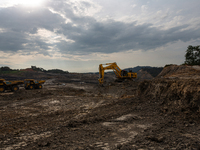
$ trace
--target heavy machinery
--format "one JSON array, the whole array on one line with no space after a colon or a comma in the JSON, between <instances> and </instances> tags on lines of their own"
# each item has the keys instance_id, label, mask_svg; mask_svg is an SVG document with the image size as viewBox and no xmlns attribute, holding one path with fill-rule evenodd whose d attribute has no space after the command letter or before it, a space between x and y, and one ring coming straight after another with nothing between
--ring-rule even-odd
<instances>
[{"instance_id":1,"label":"heavy machinery","mask_svg":"<svg viewBox=\"0 0 200 150\"><path fill-rule=\"evenodd\" d=\"M24 84L24 81L7 81L4 79L0 79L0 91L1 93L5 91L6 90L10 90L14 92L19 90L19 86L18 85Z\"/></svg>"},{"instance_id":2,"label":"heavy machinery","mask_svg":"<svg viewBox=\"0 0 200 150\"><path fill-rule=\"evenodd\" d=\"M39 80L29 79L25 79L24 81L24 85L25 89L31 89L29 90L36 89L42 89L42 84L46 83L45 82L45 80L37 81Z\"/></svg>"},{"instance_id":3,"label":"heavy machinery","mask_svg":"<svg viewBox=\"0 0 200 150\"><path fill-rule=\"evenodd\" d=\"M109 70L109 69L113 70L116 75L116 76L119 80L128 79L133 79L137 78L137 73L132 72L128 72L124 70L121 70L116 63L115 61L114 63L110 63L102 64L99 65L99 79L98 79L100 84L103 84L104 80L104 72L105 70ZM104 67L103 65L108 65Z\"/></svg>"}]
</instances>

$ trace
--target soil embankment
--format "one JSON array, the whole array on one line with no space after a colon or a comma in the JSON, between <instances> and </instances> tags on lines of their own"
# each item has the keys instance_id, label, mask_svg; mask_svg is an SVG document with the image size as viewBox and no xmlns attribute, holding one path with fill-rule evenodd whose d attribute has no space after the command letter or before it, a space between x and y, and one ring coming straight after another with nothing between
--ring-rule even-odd
<instances>
[{"instance_id":1,"label":"soil embankment","mask_svg":"<svg viewBox=\"0 0 200 150\"><path fill-rule=\"evenodd\" d=\"M162 101L163 105L166 109L166 111L173 112L191 112L195 114L199 114L200 110L200 80L198 79L178 80L180 79L175 80L163 79L155 79L157 80L148 81L144 81L139 85L138 90L138 95L140 95L144 97L148 97L154 99L158 99Z\"/></svg>"},{"instance_id":2,"label":"soil embankment","mask_svg":"<svg viewBox=\"0 0 200 150\"><path fill-rule=\"evenodd\" d=\"M175 65L171 65L166 67L165 67L157 77L158 78L168 78L173 79L171 78L182 79L199 79L200 77L200 66L195 66L179 65L181 66Z\"/></svg>"}]
</instances>

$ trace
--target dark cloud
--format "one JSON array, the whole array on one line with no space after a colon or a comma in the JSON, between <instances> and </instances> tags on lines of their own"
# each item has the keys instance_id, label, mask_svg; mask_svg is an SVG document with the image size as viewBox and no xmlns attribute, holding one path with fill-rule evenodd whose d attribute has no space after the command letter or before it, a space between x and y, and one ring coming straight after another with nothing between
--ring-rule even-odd
<instances>
[{"instance_id":1,"label":"dark cloud","mask_svg":"<svg viewBox=\"0 0 200 150\"><path fill-rule=\"evenodd\" d=\"M147 50L154 49L161 46L165 45L169 43L175 42L180 40L185 42L194 39L200 38L200 35L198 34L198 30L193 29L183 30L187 27L186 25L180 26L166 30L160 30L159 28L151 27L152 25L150 24L136 25L136 23L128 23L118 22L110 20L106 22L96 22L94 21L89 23L88 29L84 29L84 28L80 26L78 27L66 26L62 28L62 33L69 37L76 42L71 44L62 42L58 45L60 50L64 52L69 52L73 53L73 51L77 51L82 53L97 52L110 53L129 50L131 49L136 50L140 49Z\"/></svg>"},{"instance_id":2,"label":"dark cloud","mask_svg":"<svg viewBox=\"0 0 200 150\"><path fill-rule=\"evenodd\" d=\"M19 7L15 6L15 7L4 8L0 9L0 28L4 29L3 33L0 33L0 50L5 51L13 51L17 52L18 50L35 51L41 51L37 48L36 50L34 47L39 46L41 49L46 50L48 49L48 44L37 37L30 37L30 34L36 34L39 28L44 28L47 30L53 31L56 28L64 21L63 18L58 15L53 13L47 9L44 8L42 9L33 10L18 6Z\"/></svg>"},{"instance_id":3,"label":"dark cloud","mask_svg":"<svg viewBox=\"0 0 200 150\"><path fill-rule=\"evenodd\" d=\"M16 51L24 49L22 45L26 43L27 42L29 41L27 39L26 41L24 34L23 34L16 32L10 31L12 32L8 32L0 33L0 50L5 52Z\"/></svg>"},{"instance_id":4,"label":"dark cloud","mask_svg":"<svg viewBox=\"0 0 200 150\"><path fill-rule=\"evenodd\" d=\"M186 29L189 25L183 25L168 29L169 30L162 30L151 25L153 24L147 24L137 25L137 22L129 23L111 20L103 21L98 21L92 17L76 15L75 11L84 11L88 8L92 7L92 3L83 2L81 3L82 7L78 7L69 3L64 3L61 1L47 1L46 7L35 9L28 9L20 6L16 6L7 8L0 8L0 27L6 30L0 34L0 50L5 52L10 51L17 52L18 50L31 51L35 51L48 55L49 46L54 46L59 49L61 53L70 53L75 54L77 53L86 54L95 52L110 53L122 51L126 51L131 49L136 50L140 49L147 50L154 49L180 40L185 42L194 39L200 38L199 29ZM72 43L62 40L60 42L52 44L48 43L39 37L30 36L36 33L40 27L53 32L56 28L56 34L62 34L66 36L66 38L75 41ZM66 24L65 19L58 14L61 13L67 18L72 21ZM54 14L53 10L59 12ZM53 11L48 10L50 7Z\"/></svg>"},{"instance_id":5,"label":"dark cloud","mask_svg":"<svg viewBox=\"0 0 200 150\"><path fill-rule=\"evenodd\" d=\"M1 22L0 27L4 28L9 29L20 32L31 32L36 31L37 28L45 28L52 31L58 24L58 22L60 23L64 20L58 14L54 14L47 9L46 8L34 9L28 9L24 7L20 7L15 6L15 7L4 8L0 10L0 18Z\"/></svg>"}]
</instances>

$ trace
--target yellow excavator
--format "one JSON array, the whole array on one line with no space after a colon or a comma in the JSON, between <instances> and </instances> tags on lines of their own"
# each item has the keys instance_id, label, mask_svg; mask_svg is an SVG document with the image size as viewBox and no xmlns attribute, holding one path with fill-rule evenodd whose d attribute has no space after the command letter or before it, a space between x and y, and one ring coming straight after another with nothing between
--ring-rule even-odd
<instances>
[{"instance_id":1,"label":"yellow excavator","mask_svg":"<svg viewBox=\"0 0 200 150\"><path fill-rule=\"evenodd\" d=\"M115 61L114 63L110 63L102 64L99 65L99 77L98 81L99 79L99 84L103 84L104 80L104 71L107 70L113 70L116 75L117 78L121 80L126 79L133 79L137 78L137 73L131 72L132 71L128 72L124 70L121 70ZM105 67L102 65L106 65Z\"/></svg>"}]
</instances>

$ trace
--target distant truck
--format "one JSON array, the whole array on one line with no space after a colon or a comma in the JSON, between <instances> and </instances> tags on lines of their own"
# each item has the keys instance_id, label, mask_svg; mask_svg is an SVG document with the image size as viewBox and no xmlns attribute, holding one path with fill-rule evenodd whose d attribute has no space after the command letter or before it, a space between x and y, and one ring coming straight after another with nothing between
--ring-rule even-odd
<instances>
[{"instance_id":1,"label":"distant truck","mask_svg":"<svg viewBox=\"0 0 200 150\"><path fill-rule=\"evenodd\" d=\"M24 82L24 86L26 90L41 89L42 89L43 86L41 85L45 83L45 80L40 80L40 81L32 79L25 79Z\"/></svg>"},{"instance_id":2,"label":"distant truck","mask_svg":"<svg viewBox=\"0 0 200 150\"><path fill-rule=\"evenodd\" d=\"M14 92L19 90L19 86L18 85L24 84L24 81L7 81L4 79L0 79L0 91L1 93L5 91L6 90L10 90Z\"/></svg>"}]
</instances>

